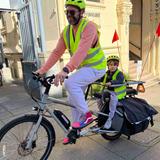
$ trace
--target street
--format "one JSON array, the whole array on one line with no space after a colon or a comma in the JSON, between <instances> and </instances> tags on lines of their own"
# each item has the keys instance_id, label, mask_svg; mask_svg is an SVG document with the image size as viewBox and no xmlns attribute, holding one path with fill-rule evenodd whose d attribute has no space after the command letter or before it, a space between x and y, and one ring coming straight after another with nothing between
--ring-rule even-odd
<instances>
[{"instance_id":1,"label":"street","mask_svg":"<svg viewBox=\"0 0 160 160\"><path fill-rule=\"evenodd\" d=\"M160 147L160 117L158 113L154 118L155 125L152 127L150 127L144 132L132 136L129 141L126 136L122 135L119 139L111 142L104 139L99 135L95 135L78 139L76 144L70 145L63 145L62 142L63 137L63 133L60 127L51 120L56 132L56 143L49 158L49 160L97 160L97 159L102 160L106 160L104 159L111 160L159 160L160 152L159 153ZM0 88L0 128L6 123L17 116L21 115L25 113L29 113L32 112L32 108L35 104L26 93L21 83L11 83L13 84L8 84ZM138 94L139 96L147 100L149 104L153 104L159 113L160 111L160 97L159 99L160 91L160 84L149 88L147 88L145 93ZM70 116L70 108L60 106L56 106L57 108L61 108L67 116ZM55 108L55 106L51 106L51 108Z\"/></svg>"}]
</instances>

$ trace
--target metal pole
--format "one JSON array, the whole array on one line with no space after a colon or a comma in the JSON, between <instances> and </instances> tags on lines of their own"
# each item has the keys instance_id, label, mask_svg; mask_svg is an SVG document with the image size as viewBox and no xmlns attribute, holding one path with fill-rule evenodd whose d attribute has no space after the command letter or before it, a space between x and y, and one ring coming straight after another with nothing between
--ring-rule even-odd
<instances>
[{"instance_id":1,"label":"metal pole","mask_svg":"<svg viewBox=\"0 0 160 160\"><path fill-rule=\"evenodd\" d=\"M1 33L0 31L0 63L4 64L3 63L4 61L3 48L3 43Z\"/></svg>"},{"instance_id":2,"label":"metal pole","mask_svg":"<svg viewBox=\"0 0 160 160\"><path fill-rule=\"evenodd\" d=\"M38 69L40 66L40 62L38 56L38 52L40 49L36 42L37 41L36 37L35 28L35 24L33 19L34 15L33 17L33 11L32 13L33 9L31 4L31 2L29 6L30 16L31 27L32 25L31 29L32 29L33 40L34 48L35 58L37 65Z\"/></svg>"},{"instance_id":3,"label":"metal pole","mask_svg":"<svg viewBox=\"0 0 160 160\"><path fill-rule=\"evenodd\" d=\"M42 5L41 0L37 0L37 7L38 19L40 34L41 48L42 53L43 52L47 51L46 50L45 35L44 29L44 25L42 13L42 7L41 3Z\"/></svg>"},{"instance_id":4,"label":"metal pole","mask_svg":"<svg viewBox=\"0 0 160 160\"><path fill-rule=\"evenodd\" d=\"M55 0L56 11L58 22L58 34L60 35L61 32L60 27L60 23L59 10L58 0Z\"/></svg>"}]
</instances>

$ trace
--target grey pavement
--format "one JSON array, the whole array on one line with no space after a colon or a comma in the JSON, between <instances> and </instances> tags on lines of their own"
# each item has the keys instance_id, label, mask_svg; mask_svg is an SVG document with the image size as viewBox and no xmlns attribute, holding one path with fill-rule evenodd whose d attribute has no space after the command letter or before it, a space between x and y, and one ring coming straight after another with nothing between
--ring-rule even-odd
<instances>
[{"instance_id":1,"label":"grey pavement","mask_svg":"<svg viewBox=\"0 0 160 160\"><path fill-rule=\"evenodd\" d=\"M127 160L160 160L160 117L158 113L154 118L155 125L152 127L150 127L142 133L137 134L133 136L128 141L127 137L122 135L119 139L111 142L104 139L99 135L96 135L85 137L78 139L76 144L63 146L62 141L63 137L63 133L59 127L51 120L56 132L56 143L48 160L83 160ZM32 107L36 105L33 101L25 91L21 83L14 83L10 84L7 84L0 88L0 128L9 121L20 115L33 112ZM154 106L160 113L160 84L147 88L145 93L139 95L139 97L145 98L148 102ZM56 105L50 105L51 108L58 108L63 110L66 115L70 117L70 109L64 106Z\"/></svg>"}]
</instances>

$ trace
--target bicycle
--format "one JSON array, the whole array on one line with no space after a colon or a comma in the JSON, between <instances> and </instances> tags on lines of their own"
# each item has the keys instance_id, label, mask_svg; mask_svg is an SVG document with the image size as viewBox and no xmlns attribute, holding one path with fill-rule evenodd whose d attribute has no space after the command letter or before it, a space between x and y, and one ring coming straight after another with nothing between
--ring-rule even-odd
<instances>
[{"instance_id":1,"label":"bicycle","mask_svg":"<svg viewBox=\"0 0 160 160\"><path fill-rule=\"evenodd\" d=\"M48 108L47 103L47 99L48 99L55 103L71 107L75 107L62 100L47 96L49 92L51 86L51 82L52 82L55 76L54 75L44 78L38 76L38 75L34 74L34 79L41 83L45 88L44 93L42 96L42 100L38 100L33 97L32 98L37 102L38 106L34 107L33 106L33 110L37 112L37 114L28 114L17 118L11 121L1 128L0 133L0 151L2 155L2 158L10 159L14 160L14 158L18 159L23 158L23 160L27 159L31 160L33 159L47 160L55 144L56 137L55 130L51 123L47 118L53 118L65 133L71 139L70 143L75 144L78 138L94 134L99 134L105 139L110 140L114 140L120 137L122 133L121 130L124 122L120 121L120 125L114 130L108 130L102 129L99 123L99 116L108 117L107 113L102 112L102 110L98 111L91 111L95 116L94 120L88 125L83 128L75 129L77 128L71 128L71 124L70 121L64 113L56 109L52 111ZM102 99L106 102L109 100L104 95L95 95L95 97ZM122 119L123 115L124 116L121 110L117 109L116 114L118 116ZM91 86L91 85L89 85L86 95L86 100ZM132 92L127 95L136 95ZM99 107L103 108L104 104ZM17 143L13 143L14 140Z\"/></svg>"},{"instance_id":2,"label":"bicycle","mask_svg":"<svg viewBox=\"0 0 160 160\"><path fill-rule=\"evenodd\" d=\"M33 107L33 110L37 112L37 114L30 114L19 117L6 124L0 131L0 151L3 158L10 159L14 160L14 158L17 159L21 158L26 159L29 157L30 160L32 159L36 159L47 160L51 152L56 140L55 130L50 122L44 117L53 118L67 135L69 132L70 125L70 121L61 111L57 110L51 111L47 106L47 98L51 100L55 103L61 104L67 106L74 107L64 101L50 97L48 95L51 85L52 80L53 82L54 76L54 75L44 78L42 78L34 74L34 78L44 86L45 88L44 94L42 96L42 100L38 100L33 97L31 98L36 101L38 105L37 107ZM41 154L37 155L37 153L36 152L34 157L34 152L38 151L38 150L40 146L40 149L44 148L41 146L45 146L43 152L41 149ZM26 134L23 138L19 131L19 127L21 132L25 130L22 134ZM12 141L18 141L15 143L9 143ZM40 140L41 137L45 139L46 137L46 140ZM11 139L8 140L8 139L11 135ZM41 141L43 142L41 145ZM49 115L45 114L48 113ZM83 135L85 134L80 133Z\"/></svg>"}]
</instances>

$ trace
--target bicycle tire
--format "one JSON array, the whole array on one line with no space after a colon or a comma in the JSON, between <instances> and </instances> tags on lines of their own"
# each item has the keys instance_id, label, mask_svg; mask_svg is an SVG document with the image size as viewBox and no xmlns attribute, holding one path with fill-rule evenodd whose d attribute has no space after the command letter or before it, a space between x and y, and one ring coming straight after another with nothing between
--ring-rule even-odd
<instances>
[{"instance_id":1,"label":"bicycle tire","mask_svg":"<svg viewBox=\"0 0 160 160\"><path fill-rule=\"evenodd\" d=\"M12 132L13 129L14 131L14 127L18 126L19 124L21 127L22 123L23 125L25 124L32 123L32 125L38 121L39 115L24 115L24 116L17 118L10 122L5 125L0 131L0 152L5 148L1 148L2 146L1 147L2 143L3 145L3 147L5 143L6 144L6 142L3 144L3 139L3 137L5 141L5 135L7 134L7 133L12 135L13 134L13 137L18 135L14 135ZM41 158L39 158L37 159L43 160L47 160L51 152L53 147L55 144L55 139L56 139L55 135L55 131L53 127L49 121L45 118L43 117L41 122L40 125L39 130L41 129L40 127L43 127L45 132L48 137L47 145L44 147L46 148L44 154L42 154ZM33 149L35 149L37 144L36 144L39 139L41 141L40 137L38 140L37 136L38 138L37 134L36 137L37 139L32 143L32 149ZM20 144L26 141L24 139L23 142L21 140L21 143L17 146L19 146L23 144ZM17 147L16 154L17 153L20 154L17 151L19 151ZM31 152L31 154L35 153L35 151L33 150L34 152ZM34 148L33 148L33 144L34 142ZM40 150L36 151L39 152L39 151ZM35 159L34 156L33 159ZM26 134L25 137L26 139ZM17 136L16 138L18 139ZM33 155L28 155L31 156ZM17 155L19 156L21 155ZM6 146L8 145L5 145ZM9 147L8 148L9 150ZM16 147L15 148L16 150Z\"/></svg>"},{"instance_id":2,"label":"bicycle tire","mask_svg":"<svg viewBox=\"0 0 160 160\"><path fill-rule=\"evenodd\" d=\"M121 136L121 132L117 132L119 133L111 134L113 135L105 133L101 134L101 135L105 140L109 140L112 141L117 139Z\"/></svg>"}]
</instances>

